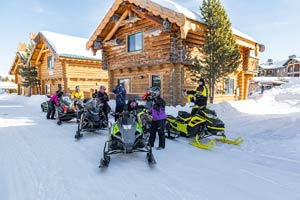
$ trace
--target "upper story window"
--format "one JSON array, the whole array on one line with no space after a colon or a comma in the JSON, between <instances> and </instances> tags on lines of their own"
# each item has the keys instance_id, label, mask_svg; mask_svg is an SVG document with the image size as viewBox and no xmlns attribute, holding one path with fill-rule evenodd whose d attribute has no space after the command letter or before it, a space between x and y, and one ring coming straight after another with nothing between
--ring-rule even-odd
<instances>
[{"instance_id":1,"label":"upper story window","mask_svg":"<svg viewBox=\"0 0 300 200\"><path fill-rule=\"evenodd\" d=\"M128 52L132 52L141 51L143 48L143 35L140 31L140 33L132 34L133 35L128 35L127 42L128 40Z\"/></svg>"},{"instance_id":2,"label":"upper story window","mask_svg":"<svg viewBox=\"0 0 300 200\"><path fill-rule=\"evenodd\" d=\"M53 57L52 56L48 56L47 59L47 63L48 69L52 70L54 67Z\"/></svg>"}]
</instances>

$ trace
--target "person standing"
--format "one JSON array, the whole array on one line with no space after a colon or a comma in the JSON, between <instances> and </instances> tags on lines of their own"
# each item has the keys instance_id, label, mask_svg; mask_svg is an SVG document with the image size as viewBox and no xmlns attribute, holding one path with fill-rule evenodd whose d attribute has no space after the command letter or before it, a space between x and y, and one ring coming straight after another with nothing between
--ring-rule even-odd
<instances>
[{"instance_id":1,"label":"person standing","mask_svg":"<svg viewBox=\"0 0 300 200\"><path fill-rule=\"evenodd\" d=\"M200 78L198 82L199 85L193 90L187 91L186 93L190 95L193 95L193 99L192 100L195 104L196 105L200 107L205 108L207 106L207 102L209 94L209 89L206 87L205 82L203 78ZM191 113L192 115L196 114L199 108L193 108Z\"/></svg>"},{"instance_id":2,"label":"person standing","mask_svg":"<svg viewBox=\"0 0 300 200\"><path fill-rule=\"evenodd\" d=\"M165 148L165 136L164 131L165 127L166 115L165 108L166 104L164 100L161 98L160 93L160 88L156 87L152 87L150 91L151 91L152 99L152 105L149 111L152 115L152 119L150 131L149 143L151 147L154 147L154 145L156 137L156 132L158 132L159 140L159 146L155 149L159 150Z\"/></svg>"},{"instance_id":3,"label":"person standing","mask_svg":"<svg viewBox=\"0 0 300 200\"><path fill-rule=\"evenodd\" d=\"M55 119L54 117L56 109L55 110L55 105L57 105L58 107L59 103L59 98L60 98L62 94L59 91L57 94L57 92L50 98L48 107L47 114L46 118L49 119Z\"/></svg>"},{"instance_id":4,"label":"person standing","mask_svg":"<svg viewBox=\"0 0 300 200\"><path fill-rule=\"evenodd\" d=\"M122 84L120 84L116 86L112 91L116 96L116 101L115 116L115 120L116 122L119 117L119 114L123 112L125 104L126 104L126 91Z\"/></svg>"}]
</instances>

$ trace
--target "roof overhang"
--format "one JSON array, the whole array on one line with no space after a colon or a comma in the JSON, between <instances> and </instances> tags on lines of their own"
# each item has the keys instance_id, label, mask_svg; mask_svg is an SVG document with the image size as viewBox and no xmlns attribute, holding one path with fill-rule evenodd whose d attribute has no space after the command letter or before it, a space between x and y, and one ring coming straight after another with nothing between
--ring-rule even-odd
<instances>
[{"instance_id":1,"label":"roof overhang","mask_svg":"<svg viewBox=\"0 0 300 200\"><path fill-rule=\"evenodd\" d=\"M183 14L159 5L159 4L155 3L150 0L125 0L127 1L120 0L116 0L112 6L94 32L86 44L86 48L88 51L91 47L95 53L98 49L94 49L94 43L101 35L115 13L123 7L126 10L131 9L129 5L134 5L135 10L137 7L139 10L143 9L148 11L154 16L159 17L163 19L167 19L168 21L177 25L181 30L181 37L186 38L189 31L197 32L201 32L205 31L206 27L205 23L195 19L188 18ZM238 45L255 51L255 55L258 56L258 52L264 52L264 46L251 39L251 37L242 37L241 35L235 34ZM102 35L102 40L104 39Z\"/></svg>"}]
</instances>

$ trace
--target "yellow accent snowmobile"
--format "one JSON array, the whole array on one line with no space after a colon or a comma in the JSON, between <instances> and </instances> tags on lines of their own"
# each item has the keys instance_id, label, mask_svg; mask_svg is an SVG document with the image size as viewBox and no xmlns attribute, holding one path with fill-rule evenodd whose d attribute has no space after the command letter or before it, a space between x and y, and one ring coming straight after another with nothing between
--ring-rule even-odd
<instances>
[{"instance_id":1,"label":"yellow accent snowmobile","mask_svg":"<svg viewBox=\"0 0 300 200\"><path fill-rule=\"evenodd\" d=\"M179 111L176 118L170 115L167 116L167 122L166 126L167 134L167 138L173 139L180 136L191 137L195 137L195 141L189 143L199 148L206 149L210 149L216 146L215 140L211 140L206 143L201 143L200 140L211 136L220 136L223 138L216 138L216 142L217 141L229 144L239 145L243 142L243 138L239 137L234 140L230 140L226 138L225 133L225 125L223 121L218 118L215 111L208 109L204 106L194 106L193 108L198 109L195 115L191 115L190 113L183 111Z\"/></svg>"}]
</instances>

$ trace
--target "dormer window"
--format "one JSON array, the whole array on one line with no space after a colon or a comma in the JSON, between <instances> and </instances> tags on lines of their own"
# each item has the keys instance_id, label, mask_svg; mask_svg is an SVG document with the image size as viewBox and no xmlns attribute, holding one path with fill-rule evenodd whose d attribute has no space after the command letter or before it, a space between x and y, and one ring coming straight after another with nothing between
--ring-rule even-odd
<instances>
[{"instance_id":1,"label":"dormer window","mask_svg":"<svg viewBox=\"0 0 300 200\"><path fill-rule=\"evenodd\" d=\"M133 52L142 51L143 49L143 35L140 31L140 33L132 34L133 35L128 35L128 40L127 38L128 44L128 52Z\"/></svg>"}]
</instances>

